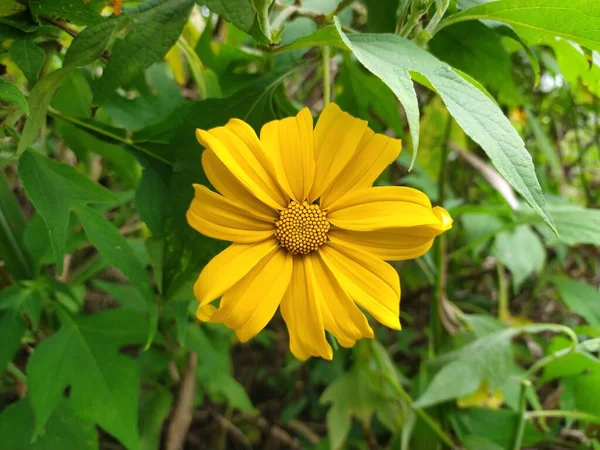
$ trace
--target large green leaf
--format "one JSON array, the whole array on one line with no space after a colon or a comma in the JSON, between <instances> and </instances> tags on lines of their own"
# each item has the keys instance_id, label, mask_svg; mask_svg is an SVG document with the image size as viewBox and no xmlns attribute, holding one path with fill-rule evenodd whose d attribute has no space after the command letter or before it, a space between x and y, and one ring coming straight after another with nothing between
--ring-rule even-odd
<instances>
[{"instance_id":1,"label":"large green leaf","mask_svg":"<svg viewBox=\"0 0 600 450\"><path fill-rule=\"evenodd\" d=\"M90 180L72 167L50 159L32 151L28 151L21 156L19 163L19 174L28 195L36 209L47 225L59 272L62 272L62 260L64 256L70 211L90 203L99 204L117 204L118 200L113 193Z\"/></svg>"},{"instance_id":2,"label":"large green leaf","mask_svg":"<svg viewBox=\"0 0 600 450\"><path fill-rule=\"evenodd\" d=\"M46 119L46 112L55 93L71 70L70 68L63 68L52 72L40 79L36 84L29 96L28 101L31 106L31 112L25 124L17 149L17 153L21 153L27 149L36 139Z\"/></svg>"},{"instance_id":3,"label":"large green leaf","mask_svg":"<svg viewBox=\"0 0 600 450\"><path fill-rule=\"evenodd\" d=\"M511 346L511 339L518 332L513 329L506 329L489 334L466 346L461 349L440 358L440 362L447 362L440 371L436 373L431 383L416 403L419 407L424 407L471 394L485 381L489 382L490 389L494 389L504 383L509 376L513 359L513 354Z\"/></svg>"},{"instance_id":4,"label":"large green leaf","mask_svg":"<svg viewBox=\"0 0 600 450\"><path fill-rule=\"evenodd\" d=\"M118 18L112 17L96 25L87 27L78 34L73 40L67 51L64 61L64 67L77 67L93 63L101 55L108 45L112 37L125 25L131 20L126 16L123 15Z\"/></svg>"},{"instance_id":5,"label":"large green leaf","mask_svg":"<svg viewBox=\"0 0 600 450\"><path fill-rule=\"evenodd\" d=\"M3 175L0 179L0 253L7 268L15 280L26 279L31 279L33 276L33 262L24 244L25 221L20 207L8 183L8 181Z\"/></svg>"},{"instance_id":6,"label":"large green leaf","mask_svg":"<svg viewBox=\"0 0 600 450\"><path fill-rule=\"evenodd\" d=\"M416 72L425 77L439 94L455 120L468 135L481 146L501 175L515 188L554 231L556 231L535 173L531 157L527 151L521 138L497 105L476 87L454 72L451 67L435 58L412 42L395 35L345 35L340 31L340 35L362 64L390 86L405 108L414 142L418 133L418 106L409 73Z\"/></svg>"},{"instance_id":7,"label":"large green leaf","mask_svg":"<svg viewBox=\"0 0 600 450\"><path fill-rule=\"evenodd\" d=\"M462 21L482 19L501 21L526 30L531 30L532 34L542 39L552 36L558 36L578 43L590 49L600 50L600 2L585 0L571 0L567 2L563 0L499 0L471 7L457 14L451 16L440 24L440 28Z\"/></svg>"},{"instance_id":8,"label":"large green leaf","mask_svg":"<svg viewBox=\"0 0 600 450\"><path fill-rule=\"evenodd\" d=\"M3 330L0 334L0 373L3 372L7 365L12 359L20 347L20 342L26 330L25 316L33 328L37 328L41 314L42 300L40 292L34 287L17 284L0 291L0 330Z\"/></svg>"},{"instance_id":9,"label":"large green leaf","mask_svg":"<svg viewBox=\"0 0 600 450\"><path fill-rule=\"evenodd\" d=\"M10 83L0 78L0 100L6 101L15 104L20 107L24 114L29 114L29 109L27 101L25 97L22 93L17 87Z\"/></svg>"},{"instance_id":10,"label":"large green leaf","mask_svg":"<svg viewBox=\"0 0 600 450\"><path fill-rule=\"evenodd\" d=\"M69 403L65 400L60 402L46 424L44 434L34 439L34 416L29 397L27 397L5 408L0 415L0 450L98 450L98 433L93 424L83 421L75 415Z\"/></svg>"},{"instance_id":11,"label":"large green leaf","mask_svg":"<svg viewBox=\"0 0 600 450\"><path fill-rule=\"evenodd\" d=\"M173 394L167 389L157 384L146 389L142 390L140 398L139 417L140 441L140 450L159 450L161 441L161 433L164 421L168 418L173 401Z\"/></svg>"},{"instance_id":12,"label":"large green leaf","mask_svg":"<svg viewBox=\"0 0 600 450\"><path fill-rule=\"evenodd\" d=\"M265 0L197 0L197 3L207 6L210 10L219 15L239 29L246 32L254 37L260 43L265 44L269 44L269 38L261 28L258 22L258 15L254 5L258 5L261 3L269 3Z\"/></svg>"},{"instance_id":13,"label":"large green leaf","mask_svg":"<svg viewBox=\"0 0 600 450\"><path fill-rule=\"evenodd\" d=\"M590 325L600 327L600 292L597 288L582 281L559 277L554 277L551 281L557 287L560 298L565 302L569 309L583 317Z\"/></svg>"},{"instance_id":14,"label":"large green leaf","mask_svg":"<svg viewBox=\"0 0 600 450\"><path fill-rule=\"evenodd\" d=\"M522 139L494 101L477 87L447 64L439 60L412 42L397 35L357 34L344 35L337 20L336 25L323 28L312 35L298 40L284 48L292 50L306 46L329 45L344 49L350 49L365 67L384 81L396 95L404 107L412 137L414 152L418 149L419 133L419 112L418 103L411 76L435 90L440 96L451 114L464 131L485 151L500 174L512 185L555 232L556 228L546 205L545 199L535 173L533 163Z\"/></svg>"},{"instance_id":15,"label":"large green leaf","mask_svg":"<svg viewBox=\"0 0 600 450\"><path fill-rule=\"evenodd\" d=\"M137 415L139 392L139 377L136 364L128 357L118 353L122 346L142 343L147 335L147 322L144 316L131 310L117 309L79 318L75 320L65 313L61 314L63 326L58 332L42 342L30 357L27 368L29 394L35 415L35 434L39 435L63 397L64 390L70 386L70 402L77 416L95 423L117 438L129 449L138 449Z\"/></svg>"},{"instance_id":16,"label":"large green leaf","mask_svg":"<svg viewBox=\"0 0 600 450\"><path fill-rule=\"evenodd\" d=\"M543 269L545 263L546 255L545 249L537 234L536 235L528 225L521 225L513 230L500 232L496 235L492 251L494 256L509 269L512 275L513 285L515 292L527 278L535 272L539 274Z\"/></svg>"},{"instance_id":17,"label":"large green leaf","mask_svg":"<svg viewBox=\"0 0 600 450\"><path fill-rule=\"evenodd\" d=\"M45 53L41 48L36 45L32 39L22 39L14 42L10 48L10 55L12 59L20 68L27 79L31 83L35 83L37 80L45 59Z\"/></svg>"},{"instance_id":18,"label":"large green leaf","mask_svg":"<svg viewBox=\"0 0 600 450\"><path fill-rule=\"evenodd\" d=\"M106 0L84 1L60 0L39 0L30 2L31 13L34 17L41 16L56 19L66 19L75 24L80 25L92 25L101 22L103 18L100 13L103 8L107 4Z\"/></svg>"},{"instance_id":19,"label":"large green leaf","mask_svg":"<svg viewBox=\"0 0 600 450\"><path fill-rule=\"evenodd\" d=\"M559 233L558 240L569 245L587 244L596 245L600 242L600 209L584 208L577 205L564 204L566 205L550 205L549 208ZM544 234L547 229L546 227L540 226L539 230ZM542 225L538 218L538 223Z\"/></svg>"},{"instance_id":20,"label":"large green leaf","mask_svg":"<svg viewBox=\"0 0 600 450\"><path fill-rule=\"evenodd\" d=\"M127 83L154 63L159 62L176 42L179 37L186 22L194 2L193 0L149 0L134 8L124 11L124 15L132 19L131 31L124 40L117 42L113 49L112 55L94 89L94 102L101 105L117 88Z\"/></svg>"}]
</instances>

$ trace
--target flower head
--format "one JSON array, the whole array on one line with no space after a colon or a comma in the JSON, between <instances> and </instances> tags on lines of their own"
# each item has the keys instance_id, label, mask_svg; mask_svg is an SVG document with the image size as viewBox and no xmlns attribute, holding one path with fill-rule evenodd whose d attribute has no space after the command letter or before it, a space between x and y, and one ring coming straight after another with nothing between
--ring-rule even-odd
<instances>
[{"instance_id":1,"label":"flower head","mask_svg":"<svg viewBox=\"0 0 600 450\"><path fill-rule=\"evenodd\" d=\"M332 359L332 350L325 337L325 330L331 332L342 346L351 348L358 339L373 336L373 331L359 306L384 325L399 330L400 281L396 270L385 261L403 260L421 256L431 247L434 237L451 228L452 219L442 207L433 207L425 194L409 187L371 187L379 174L399 156L401 141L373 132L365 121L352 117L332 103L323 110L315 128L309 111L306 107L296 116L264 124L258 137L249 125L234 118L222 127L197 131L198 140L206 149L202 155L202 164L208 178L220 195L201 185L194 185L195 195L187 214L188 224L204 235L233 243L206 265L193 288L199 303L197 315L200 320L223 323L233 329L242 342L249 340L265 327L279 308L289 331L291 352L301 360L316 356ZM221 296L218 309L211 303Z\"/></svg>"}]
</instances>

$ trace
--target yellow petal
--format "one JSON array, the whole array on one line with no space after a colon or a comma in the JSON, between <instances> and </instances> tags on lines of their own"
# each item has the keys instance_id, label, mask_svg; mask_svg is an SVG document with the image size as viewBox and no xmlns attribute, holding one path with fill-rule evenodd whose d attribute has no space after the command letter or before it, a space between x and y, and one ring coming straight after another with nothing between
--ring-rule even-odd
<instances>
[{"instance_id":1,"label":"yellow petal","mask_svg":"<svg viewBox=\"0 0 600 450\"><path fill-rule=\"evenodd\" d=\"M214 128L208 131L197 129L196 134L199 142L204 146L211 149L218 158L231 172L251 193L268 206L277 209L284 208L288 203L287 198L271 177L263 165L265 156L259 152L259 148L247 145L247 136L235 134L240 131L236 124L229 123L225 126Z\"/></svg>"},{"instance_id":2,"label":"yellow petal","mask_svg":"<svg viewBox=\"0 0 600 450\"><path fill-rule=\"evenodd\" d=\"M320 203L322 209L326 209L333 203L345 195L354 191L371 187L373 183L388 165L397 159L402 147L401 141L381 134L375 134L368 128L358 146L357 150L350 163L346 166L332 183L329 189L322 195Z\"/></svg>"},{"instance_id":3,"label":"yellow petal","mask_svg":"<svg viewBox=\"0 0 600 450\"><path fill-rule=\"evenodd\" d=\"M219 308L211 317L211 322L220 322L235 330L239 340L244 343L253 337L266 326L273 316L280 304L282 298L288 288L292 274L293 263L291 254L281 249L266 256L243 278L231 288L223 294Z\"/></svg>"},{"instance_id":4,"label":"yellow petal","mask_svg":"<svg viewBox=\"0 0 600 450\"><path fill-rule=\"evenodd\" d=\"M280 308L282 316L287 326L290 338L290 349L296 358L304 360L312 356L319 356L326 359L331 360L333 355L332 350L325 337L324 326L320 305L315 294L316 284L314 271L307 265L304 257L294 257L292 277L289 287L282 300Z\"/></svg>"},{"instance_id":5,"label":"yellow petal","mask_svg":"<svg viewBox=\"0 0 600 450\"><path fill-rule=\"evenodd\" d=\"M314 133L314 147L316 164L314 182L309 194L309 201L313 201L320 197L331 185L333 181L342 171L350 161L368 128L366 121L355 118L341 110L337 105L330 103L323 111L316 125Z\"/></svg>"},{"instance_id":6,"label":"yellow petal","mask_svg":"<svg viewBox=\"0 0 600 450\"><path fill-rule=\"evenodd\" d=\"M203 306L199 306L196 311L196 315L199 320L205 322L210 321L210 320L212 316L217 310L215 306L211 304L208 304Z\"/></svg>"},{"instance_id":7,"label":"yellow petal","mask_svg":"<svg viewBox=\"0 0 600 450\"><path fill-rule=\"evenodd\" d=\"M270 253L278 249L278 243L276 239L272 238L255 244L233 244L215 257L206 265L200 274L194 286L194 293L201 307L206 305L219 297L241 279L257 265L261 259Z\"/></svg>"},{"instance_id":8,"label":"yellow petal","mask_svg":"<svg viewBox=\"0 0 600 450\"><path fill-rule=\"evenodd\" d=\"M358 339L365 338L373 338L374 334L366 318L341 286L317 252L313 252L307 256L307 264L312 265L316 280L315 289L322 314L325 329L333 334L341 345L348 348L353 346Z\"/></svg>"},{"instance_id":9,"label":"yellow petal","mask_svg":"<svg viewBox=\"0 0 600 450\"><path fill-rule=\"evenodd\" d=\"M267 216L276 219L279 215L276 209L268 206L256 198L232 173L217 157L212 150L206 149L202 154L202 163L204 171L209 181L222 195L228 199L243 205L250 211L259 216L265 217Z\"/></svg>"},{"instance_id":10,"label":"yellow petal","mask_svg":"<svg viewBox=\"0 0 600 450\"><path fill-rule=\"evenodd\" d=\"M300 111L296 117L290 117L282 120L269 122L263 126L261 130L260 139L271 161L274 176L278 181L282 189L293 199L300 202L304 201L307 197L313 182L315 167L313 144L313 119L309 109L305 108Z\"/></svg>"},{"instance_id":11,"label":"yellow petal","mask_svg":"<svg viewBox=\"0 0 600 450\"><path fill-rule=\"evenodd\" d=\"M218 194L211 191L203 185L194 184L195 196L187 212L186 216L189 224L200 233L213 238L240 243L252 243L264 240L272 236L275 230L274 221L267 217L259 217L246 210L240 205Z\"/></svg>"},{"instance_id":12,"label":"yellow petal","mask_svg":"<svg viewBox=\"0 0 600 450\"><path fill-rule=\"evenodd\" d=\"M440 225L440 219L432 210L431 204L427 196L416 189L405 187L373 187L353 192L345 196L330 206L327 217L332 224L341 228L358 231L372 231L398 227L435 226Z\"/></svg>"},{"instance_id":13,"label":"yellow petal","mask_svg":"<svg viewBox=\"0 0 600 450\"><path fill-rule=\"evenodd\" d=\"M341 241L365 251L373 254L386 261L396 261L416 258L423 255L431 248L433 241L433 237L424 237L411 234L412 231L420 229L422 227L414 227L412 228L401 228L396 231L381 230L369 232L347 230L339 228L331 229L328 235L331 241Z\"/></svg>"},{"instance_id":14,"label":"yellow petal","mask_svg":"<svg viewBox=\"0 0 600 450\"><path fill-rule=\"evenodd\" d=\"M400 281L396 270L391 266L377 257L340 241L330 241L320 249L320 254L326 264L343 288L356 303L367 311L378 321L384 325L394 329L400 329L399 315L400 297Z\"/></svg>"}]
</instances>

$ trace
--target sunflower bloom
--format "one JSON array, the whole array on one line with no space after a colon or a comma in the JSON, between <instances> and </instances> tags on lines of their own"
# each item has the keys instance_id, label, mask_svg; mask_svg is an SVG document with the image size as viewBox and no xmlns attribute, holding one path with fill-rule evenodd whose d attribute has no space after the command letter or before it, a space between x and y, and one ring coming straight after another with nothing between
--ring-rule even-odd
<instances>
[{"instance_id":1,"label":"sunflower bloom","mask_svg":"<svg viewBox=\"0 0 600 450\"><path fill-rule=\"evenodd\" d=\"M351 116L330 103L323 111L314 129L312 114L305 107L297 116L267 123L262 127L259 138L249 124L234 118L224 126L195 132L203 147L202 162L205 173L220 195L201 185L194 185L195 196L187 213L187 220L192 227L207 236L233 243L207 264L193 287L199 304L197 315L200 320L223 323L235 331L240 341L248 341L266 326L279 308L289 331L291 352L301 361L313 356L332 359L332 350L326 339L325 330L333 334L342 346L351 348L359 338L373 338L373 331L359 306L384 326L399 330L400 281L396 270L386 262L416 258L429 250L435 237L451 227L452 219L442 207L433 207L425 194L409 187L371 187L379 174L399 156L401 141L373 132L364 121ZM220 297L219 308L211 303Z\"/></svg>"}]
</instances>

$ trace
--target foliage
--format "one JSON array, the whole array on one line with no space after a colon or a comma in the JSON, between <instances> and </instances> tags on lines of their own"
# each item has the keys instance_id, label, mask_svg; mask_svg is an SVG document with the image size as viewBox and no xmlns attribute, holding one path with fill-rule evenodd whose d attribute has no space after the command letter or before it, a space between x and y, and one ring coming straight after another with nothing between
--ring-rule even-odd
<instances>
[{"instance_id":1,"label":"foliage","mask_svg":"<svg viewBox=\"0 0 600 450\"><path fill-rule=\"evenodd\" d=\"M0 318L0 450L124 448L130 450L194 448L433 449L600 448L600 292L600 3L583 0L288 0L155 0L131 1L5 0L0 7ZM302 364L290 355L285 327L279 316L252 341L241 345L225 326L197 322L192 286L202 267L227 245L191 230L184 217L193 195L192 183L208 184L194 131L224 125L231 117L245 120L256 130L270 120L294 115L306 105L316 117L330 99L377 131L404 139L404 151L376 182L381 185L408 185L419 189L451 213L455 226L420 259L394 263L402 279L402 332L374 325L376 338L345 350L331 338L334 361L310 360Z\"/></svg>"}]
</instances>

